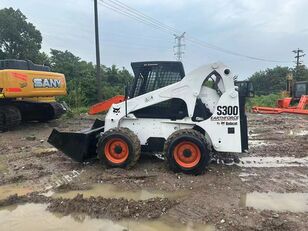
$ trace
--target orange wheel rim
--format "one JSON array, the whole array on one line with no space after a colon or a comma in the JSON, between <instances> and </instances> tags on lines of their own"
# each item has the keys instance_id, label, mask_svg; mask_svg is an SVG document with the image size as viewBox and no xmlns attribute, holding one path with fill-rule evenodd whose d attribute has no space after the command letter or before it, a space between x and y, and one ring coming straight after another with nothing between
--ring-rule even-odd
<instances>
[{"instance_id":1,"label":"orange wheel rim","mask_svg":"<svg viewBox=\"0 0 308 231\"><path fill-rule=\"evenodd\" d=\"M115 139L110 139L106 144L104 150L106 158L111 162L115 164L119 164L124 163L127 159L129 155L129 151L128 144L123 140L119 138L113 138Z\"/></svg>"},{"instance_id":2,"label":"orange wheel rim","mask_svg":"<svg viewBox=\"0 0 308 231\"><path fill-rule=\"evenodd\" d=\"M181 167L186 168L192 168L196 166L199 162L201 158L201 153L199 147L194 143L189 141L185 141L176 145L175 150L174 148L173 155L175 160Z\"/></svg>"}]
</instances>

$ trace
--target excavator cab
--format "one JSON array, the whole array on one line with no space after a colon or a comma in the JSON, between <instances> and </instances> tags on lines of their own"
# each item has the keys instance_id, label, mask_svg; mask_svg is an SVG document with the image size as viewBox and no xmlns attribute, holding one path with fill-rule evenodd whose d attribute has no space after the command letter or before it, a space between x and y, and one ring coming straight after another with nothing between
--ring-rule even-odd
<instances>
[{"instance_id":1,"label":"excavator cab","mask_svg":"<svg viewBox=\"0 0 308 231\"><path fill-rule=\"evenodd\" d=\"M66 110L63 105L57 102L56 101L55 97L66 95L66 84L65 77L63 74L51 72L49 67L35 64L28 60L21 60L7 59L5 60L0 60L0 131L7 131L19 125L23 121L36 121L43 122L59 118Z\"/></svg>"},{"instance_id":2,"label":"excavator cab","mask_svg":"<svg viewBox=\"0 0 308 231\"><path fill-rule=\"evenodd\" d=\"M308 95L308 81L298 81L300 82L295 82L293 88L292 97L294 101L298 100L304 95Z\"/></svg>"}]
</instances>

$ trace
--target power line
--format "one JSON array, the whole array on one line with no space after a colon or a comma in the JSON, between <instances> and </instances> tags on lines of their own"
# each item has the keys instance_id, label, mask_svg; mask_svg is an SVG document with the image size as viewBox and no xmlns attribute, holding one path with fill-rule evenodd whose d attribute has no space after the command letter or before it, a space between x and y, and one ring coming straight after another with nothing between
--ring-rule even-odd
<instances>
[{"instance_id":1,"label":"power line","mask_svg":"<svg viewBox=\"0 0 308 231\"><path fill-rule=\"evenodd\" d=\"M183 49L181 49L185 47L185 44L183 44L184 36L185 36L185 32L180 35L178 35L174 34L176 45L175 44L174 49L176 49L174 54L176 57L177 61L182 61L182 60L184 53Z\"/></svg>"},{"instance_id":2,"label":"power line","mask_svg":"<svg viewBox=\"0 0 308 231\"><path fill-rule=\"evenodd\" d=\"M305 56L305 55L304 51L298 48L299 49L295 50L291 51L297 55L294 58L296 59L295 64L296 64L295 69L295 78L298 79L299 77L300 68L302 67L303 61L300 59Z\"/></svg>"},{"instance_id":3,"label":"power line","mask_svg":"<svg viewBox=\"0 0 308 231\"><path fill-rule=\"evenodd\" d=\"M116 38L123 39L135 39L133 40L139 39L146 40L150 40L158 42L166 41L166 39L161 37L153 37L141 35L136 35L124 33L116 33L107 31L104 33L105 32L101 33L106 37L108 36L112 37L112 39Z\"/></svg>"},{"instance_id":4,"label":"power line","mask_svg":"<svg viewBox=\"0 0 308 231\"><path fill-rule=\"evenodd\" d=\"M144 24L152 27L152 28L160 30L166 33L170 34L170 30L156 23L154 23L148 20L143 17L131 12L120 6L118 6L106 1L100 0L101 5L114 11L118 13L128 17Z\"/></svg>"},{"instance_id":5,"label":"power line","mask_svg":"<svg viewBox=\"0 0 308 231\"><path fill-rule=\"evenodd\" d=\"M156 19L145 14L140 11L129 6L118 0L108 0L108 1L113 3L114 4L124 8L130 12L144 18L149 21L155 24L157 24L162 27L163 27L168 30L173 32L174 33L180 33L177 29L170 26L164 24ZM101 0L103 1L105 0Z\"/></svg>"},{"instance_id":6,"label":"power line","mask_svg":"<svg viewBox=\"0 0 308 231\"><path fill-rule=\"evenodd\" d=\"M196 38L191 36L189 38L189 35L187 39L186 37L186 41L193 43L195 45L206 48L216 50L221 52L226 53L230 55L241 57L253 60L268 62L279 63L289 63L289 61L276 60L268 59L257 57L247 55L233 51L217 46L209 43L207 43Z\"/></svg>"},{"instance_id":7,"label":"power line","mask_svg":"<svg viewBox=\"0 0 308 231\"><path fill-rule=\"evenodd\" d=\"M180 34L177 29L170 26L166 25L158 20L143 13L139 11L134 8L127 5L118 0L100 0L102 5L112 10L125 16L129 17L153 28L158 29L166 33L175 34L173 33ZM231 55L245 58L253 60L266 62L283 63L289 63L289 61L276 60L257 57L240 53L235 51L230 50L208 43L201 40L197 38L192 36L188 36L186 40L194 45L205 48L211 49Z\"/></svg>"},{"instance_id":8,"label":"power line","mask_svg":"<svg viewBox=\"0 0 308 231\"><path fill-rule=\"evenodd\" d=\"M304 51L298 48L299 49L295 50L291 51L297 55L294 57L296 59L295 64L296 62L296 68L298 68L301 64L302 66L302 60L300 60L301 58L305 56Z\"/></svg>"}]
</instances>

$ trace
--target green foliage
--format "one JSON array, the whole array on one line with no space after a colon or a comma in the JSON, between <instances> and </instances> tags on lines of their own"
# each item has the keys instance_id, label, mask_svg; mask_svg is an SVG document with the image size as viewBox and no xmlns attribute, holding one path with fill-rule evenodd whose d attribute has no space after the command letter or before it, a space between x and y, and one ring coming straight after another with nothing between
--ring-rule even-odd
<instances>
[{"instance_id":1,"label":"green foliage","mask_svg":"<svg viewBox=\"0 0 308 231\"><path fill-rule=\"evenodd\" d=\"M65 118L66 118L70 119L75 117L76 115L78 116L83 113L87 113L89 109L88 107L83 106L81 107L75 107L70 110L68 110L65 114Z\"/></svg>"},{"instance_id":2,"label":"green foliage","mask_svg":"<svg viewBox=\"0 0 308 231\"><path fill-rule=\"evenodd\" d=\"M277 100L283 98L281 94L271 94L267 95L256 96L253 98L249 98L246 103L246 107L249 111L252 107L257 106L272 107L276 107L277 105Z\"/></svg>"},{"instance_id":3,"label":"green foliage","mask_svg":"<svg viewBox=\"0 0 308 231\"><path fill-rule=\"evenodd\" d=\"M51 50L51 55L50 60L52 71L62 73L66 76L68 95L64 97L59 98L60 101L65 101L72 107L79 107L87 105L91 105L97 103L96 74L95 67L92 63L83 61L78 57L67 51ZM125 69L119 69L114 65L110 67L101 66L101 72L103 76L102 81L102 87L103 99L108 99L116 95L123 94L125 85L130 83L133 79L129 72Z\"/></svg>"},{"instance_id":4,"label":"green foliage","mask_svg":"<svg viewBox=\"0 0 308 231\"><path fill-rule=\"evenodd\" d=\"M32 23L27 22L26 16L19 10L15 10L12 8L5 8L0 10L0 59L28 59L34 62L38 63L42 63L42 60L39 59L43 57L40 53L42 38L40 31L38 31Z\"/></svg>"},{"instance_id":5,"label":"green foliage","mask_svg":"<svg viewBox=\"0 0 308 231\"><path fill-rule=\"evenodd\" d=\"M34 25L28 22L26 16L19 10L15 10L12 8L6 8L1 10L0 11L0 59L28 59L38 64L44 64L50 66L53 72L63 73L66 78L68 95L63 97L59 97L58 101L66 101L71 108L78 108L96 103L97 103L96 74L95 66L89 62L83 61L78 57L68 51L62 51L51 49L50 56L44 52L40 52L42 40L41 32L36 29ZM118 94L123 94L124 86L128 83L132 81L132 77L128 71L124 69L119 69L114 65L110 67L101 66L103 78L102 83L103 99L107 99Z\"/></svg>"},{"instance_id":6,"label":"green foliage","mask_svg":"<svg viewBox=\"0 0 308 231\"><path fill-rule=\"evenodd\" d=\"M266 69L265 71L261 71L257 72L250 77L249 80L253 83L255 94L258 95L276 94L286 90L287 78L288 73L293 73L294 79L294 81L308 81L308 69L303 65L296 69L291 69L287 67L282 67L278 66L274 68L270 69Z\"/></svg>"},{"instance_id":7,"label":"green foliage","mask_svg":"<svg viewBox=\"0 0 308 231\"><path fill-rule=\"evenodd\" d=\"M256 95L262 95L273 94L278 93L284 90L286 90L286 82L287 74L290 72L288 67L283 67L277 66L277 67L263 71L257 72L248 79L252 82L254 89Z\"/></svg>"},{"instance_id":8,"label":"green foliage","mask_svg":"<svg viewBox=\"0 0 308 231\"><path fill-rule=\"evenodd\" d=\"M308 70L306 66L304 65L299 65L298 68L294 68L293 70L293 74L296 81L308 81Z\"/></svg>"}]
</instances>

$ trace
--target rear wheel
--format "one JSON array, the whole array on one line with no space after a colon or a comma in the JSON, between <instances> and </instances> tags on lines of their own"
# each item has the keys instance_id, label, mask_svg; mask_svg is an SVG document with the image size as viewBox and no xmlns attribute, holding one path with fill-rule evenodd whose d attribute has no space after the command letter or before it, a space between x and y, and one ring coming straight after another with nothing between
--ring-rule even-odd
<instances>
[{"instance_id":1,"label":"rear wheel","mask_svg":"<svg viewBox=\"0 0 308 231\"><path fill-rule=\"evenodd\" d=\"M115 129L111 129L103 134L100 138L98 142L97 149L97 153L98 157L103 165L107 167L117 167L130 168L134 166L137 162L140 157L141 147L139 139L132 131L127 128L117 128Z\"/></svg>"},{"instance_id":2,"label":"rear wheel","mask_svg":"<svg viewBox=\"0 0 308 231\"><path fill-rule=\"evenodd\" d=\"M210 150L207 142L204 135L197 131L190 129L183 129L173 133L167 140L165 144L164 149L165 154L167 163L170 169L175 172L183 172L189 174L194 174L196 175L204 173L206 165L207 165L210 159Z\"/></svg>"}]
</instances>

